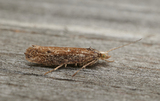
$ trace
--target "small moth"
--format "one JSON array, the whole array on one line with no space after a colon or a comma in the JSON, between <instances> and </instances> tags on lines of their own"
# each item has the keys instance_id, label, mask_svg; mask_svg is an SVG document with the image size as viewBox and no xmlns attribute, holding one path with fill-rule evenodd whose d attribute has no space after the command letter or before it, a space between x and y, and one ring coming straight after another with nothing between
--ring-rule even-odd
<instances>
[{"instance_id":1,"label":"small moth","mask_svg":"<svg viewBox=\"0 0 160 101\"><path fill-rule=\"evenodd\" d=\"M99 59L109 62L114 62L112 61L106 60L112 56L109 56L108 54L109 52L117 49L131 44L137 42L141 40L140 38L139 40L114 48L104 52L96 50L97 49L87 48L83 48L65 47L52 47L44 46L32 45L32 47L29 47L24 54L25 54L26 60L33 63L41 64L47 66L59 65L57 67L52 70L49 71L44 74L45 75L56 70L64 65L67 66L67 64L75 64L76 67L77 65L77 64L82 66L79 70L72 75L73 76L74 76L82 69L90 65L92 65L96 63Z\"/></svg>"}]
</instances>

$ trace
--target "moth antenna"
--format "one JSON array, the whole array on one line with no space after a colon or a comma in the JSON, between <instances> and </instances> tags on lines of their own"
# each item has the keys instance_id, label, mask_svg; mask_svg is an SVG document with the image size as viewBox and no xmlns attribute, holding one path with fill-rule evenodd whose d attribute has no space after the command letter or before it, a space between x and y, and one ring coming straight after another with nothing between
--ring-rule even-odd
<instances>
[{"instance_id":1,"label":"moth antenna","mask_svg":"<svg viewBox=\"0 0 160 101\"><path fill-rule=\"evenodd\" d=\"M128 45L135 43L141 40L143 38L140 39L135 41L121 46L114 48L111 49L105 52L106 53L110 52L111 51L115 50Z\"/></svg>"}]
</instances>

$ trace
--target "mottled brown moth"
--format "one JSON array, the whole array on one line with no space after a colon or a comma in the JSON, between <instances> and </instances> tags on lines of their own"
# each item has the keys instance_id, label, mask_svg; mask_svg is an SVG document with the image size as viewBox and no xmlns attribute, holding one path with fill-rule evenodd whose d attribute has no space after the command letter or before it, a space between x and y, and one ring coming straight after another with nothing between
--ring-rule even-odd
<instances>
[{"instance_id":1,"label":"mottled brown moth","mask_svg":"<svg viewBox=\"0 0 160 101\"><path fill-rule=\"evenodd\" d=\"M104 60L108 62L114 62L112 61L106 60L112 56L109 56L108 54L109 52L117 49L131 44L137 42L141 40L140 38L139 40L114 48L104 52L96 50L97 49L87 48L83 48L65 47L52 47L44 46L32 45L32 47L29 47L24 54L25 54L27 62L28 61L34 63L41 64L47 66L59 65L57 67L52 70L49 71L44 74L45 75L51 72L56 70L64 65L67 66L67 64L75 64L77 67L77 64L83 66L79 70L72 75L73 76L75 76L79 71L87 66L95 64L99 59Z\"/></svg>"}]
</instances>

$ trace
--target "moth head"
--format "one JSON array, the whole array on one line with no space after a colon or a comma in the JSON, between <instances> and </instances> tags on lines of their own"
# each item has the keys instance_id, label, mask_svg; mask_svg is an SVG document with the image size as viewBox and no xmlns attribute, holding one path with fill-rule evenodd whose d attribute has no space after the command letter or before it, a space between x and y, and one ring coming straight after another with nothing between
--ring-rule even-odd
<instances>
[{"instance_id":1,"label":"moth head","mask_svg":"<svg viewBox=\"0 0 160 101\"><path fill-rule=\"evenodd\" d=\"M109 54L105 52L100 52L100 59L105 60L111 57L112 56L107 55Z\"/></svg>"},{"instance_id":2,"label":"moth head","mask_svg":"<svg viewBox=\"0 0 160 101\"><path fill-rule=\"evenodd\" d=\"M100 52L100 59L110 62L107 60L105 59L107 59L111 57L111 56L108 55L109 52L123 47L126 46L131 45L129 44L135 43L141 40L140 38L139 40L137 40L133 42L127 44L114 48L111 49L105 52Z\"/></svg>"}]
</instances>

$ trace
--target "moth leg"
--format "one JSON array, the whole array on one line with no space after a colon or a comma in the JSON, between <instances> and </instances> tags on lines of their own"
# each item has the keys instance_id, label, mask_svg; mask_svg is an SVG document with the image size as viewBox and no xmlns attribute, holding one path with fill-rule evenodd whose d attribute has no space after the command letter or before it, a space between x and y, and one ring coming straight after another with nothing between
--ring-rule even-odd
<instances>
[{"instance_id":1,"label":"moth leg","mask_svg":"<svg viewBox=\"0 0 160 101\"><path fill-rule=\"evenodd\" d=\"M67 64L65 64L65 67L67 67Z\"/></svg>"},{"instance_id":2,"label":"moth leg","mask_svg":"<svg viewBox=\"0 0 160 101\"><path fill-rule=\"evenodd\" d=\"M93 63L97 61L98 60L94 60L90 62L85 65L72 75L72 77L76 75L80 70Z\"/></svg>"},{"instance_id":3,"label":"moth leg","mask_svg":"<svg viewBox=\"0 0 160 101\"><path fill-rule=\"evenodd\" d=\"M91 66L97 62L99 60L96 60L96 61L88 65Z\"/></svg>"},{"instance_id":4,"label":"moth leg","mask_svg":"<svg viewBox=\"0 0 160 101\"><path fill-rule=\"evenodd\" d=\"M54 71L63 66L65 64L62 64L58 66L52 70L49 71L44 74L45 75Z\"/></svg>"},{"instance_id":5,"label":"moth leg","mask_svg":"<svg viewBox=\"0 0 160 101\"><path fill-rule=\"evenodd\" d=\"M110 62L114 62L114 60L106 60L104 61Z\"/></svg>"}]
</instances>

